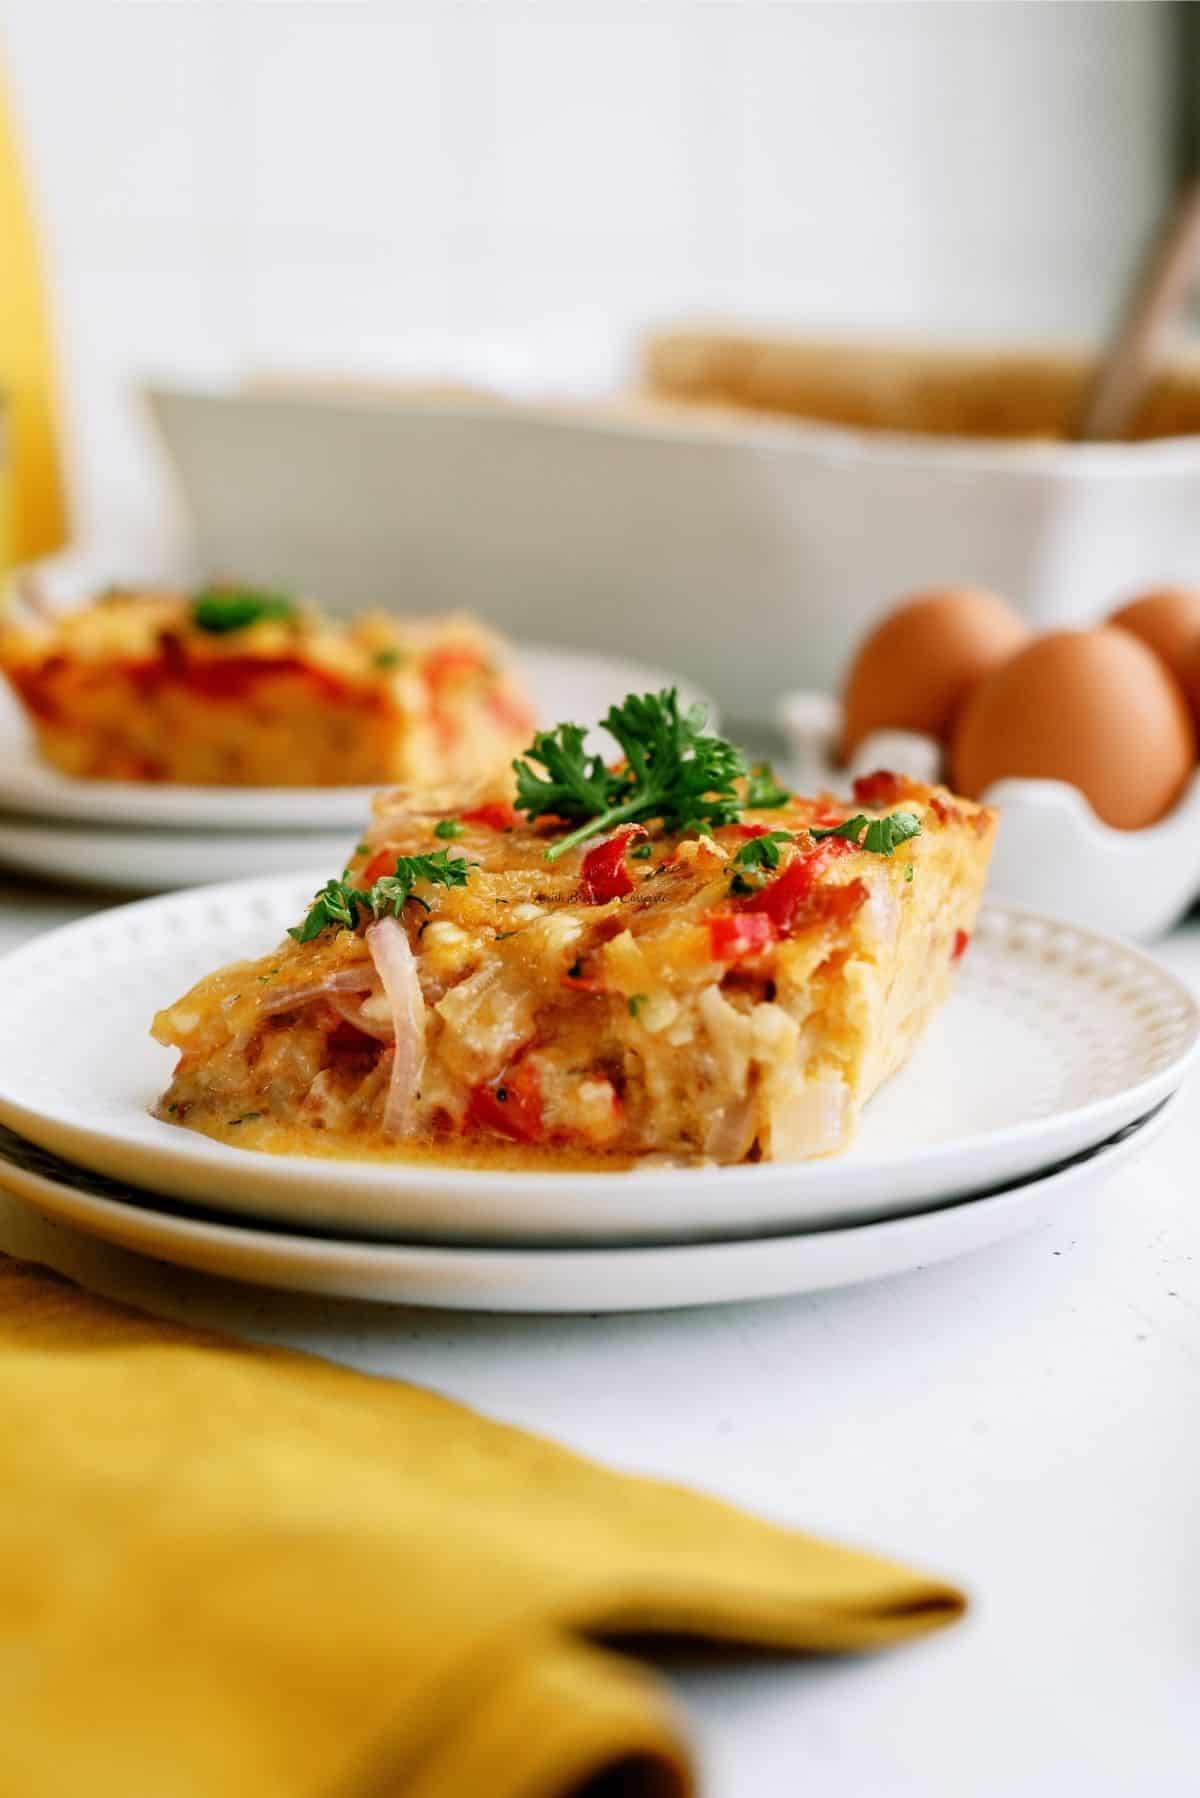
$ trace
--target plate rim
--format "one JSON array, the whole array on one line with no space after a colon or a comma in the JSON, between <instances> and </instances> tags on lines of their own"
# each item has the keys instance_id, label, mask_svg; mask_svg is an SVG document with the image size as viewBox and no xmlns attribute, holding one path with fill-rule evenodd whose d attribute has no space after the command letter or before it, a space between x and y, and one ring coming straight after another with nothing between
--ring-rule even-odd
<instances>
[{"instance_id":1,"label":"plate rim","mask_svg":"<svg viewBox=\"0 0 1200 1798\"><path fill-rule=\"evenodd\" d=\"M984 913L1004 921L1069 932L1085 944L1111 953L1114 948L1148 971L1159 986L1170 991L1186 1015L1188 1041L1168 1066L1120 1091L1047 1116L921 1147L810 1162L727 1167L661 1167L611 1171L537 1171L535 1187L541 1201L567 1200L584 1188L591 1194L620 1191L640 1200L690 1193L693 1211L708 1193L752 1195L785 1176L799 1195L805 1183L817 1191L850 1183L856 1174L866 1179L916 1170L933 1186L948 1162L1017 1145L1035 1146L1063 1133L1068 1119L1073 1148L1088 1146L1145 1112L1181 1084L1200 1047L1200 1006L1180 979L1139 948L1024 908L998 904L985 906ZM529 1172L436 1166L422 1162L371 1162L296 1156L268 1156L163 1124L163 1138L136 1140L27 1105L9 1092L9 1074L0 1068L0 1120L32 1142L101 1173L152 1189L164 1186L163 1166L174 1170L166 1182L176 1196L197 1201L200 1184L239 1169L257 1188L259 1214L272 1210L267 1193L313 1193L320 1185L345 1197L353 1178L357 1192L378 1200L419 1190L437 1201L517 1198L530 1192ZM62 943L115 927L126 934L147 909L250 900L319 885L324 874L257 876L160 895L88 915L27 941L0 958L0 970L40 960ZM345 1180L329 1181L332 1170L354 1170ZM1026 1172L1037 1165L1037 1155L1022 1156ZM851 1165L852 1175L839 1182L838 1170ZM254 1203L237 1206L252 1214Z\"/></svg>"},{"instance_id":2,"label":"plate rim","mask_svg":"<svg viewBox=\"0 0 1200 1798\"><path fill-rule=\"evenodd\" d=\"M650 1310L759 1299L840 1287L895 1274L985 1247L1037 1220L1024 1214L1083 1181L1089 1168L1101 1182L1158 1140L1182 1104L1176 1093L1139 1120L1056 1167L983 1194L930 1207L927 1211L868 1223L745 1239L601 1246L454 1245L317 1235L223 1217L210 1218L80 1191L68 1183L21 1167L0 1150L0 1190L52 1220L135 1256L246 1284L395 1304L522 1312ZM455 1298L415 1287L404 1292L339 1288L279 1280L279 1271L354 1277L365 1272L379 1278L509 1280L538 1275L579 1280L589 1275L700 1275L715 1269L735 1276L760 1264L764 1250L772 1259L772 1276L750 1289L682 1296L660 1291L621 1305L577 1293L565 1303L498 1300L490 1288ZM793 1260L832 1261L842 1251L899 1249L893 1262L793 1284ZM203 1254L225 1250L243 1262L238 1270L204 1264ZM983 1220L985 1228L976 1241L962 1241L962 1225ZM267 1258L266 1270L249 1261L255 1254ZM182 1244L192 1256L170 1253ZM128 1230L143 1238L131 1243Z\"/></svg>"}]
</instances>

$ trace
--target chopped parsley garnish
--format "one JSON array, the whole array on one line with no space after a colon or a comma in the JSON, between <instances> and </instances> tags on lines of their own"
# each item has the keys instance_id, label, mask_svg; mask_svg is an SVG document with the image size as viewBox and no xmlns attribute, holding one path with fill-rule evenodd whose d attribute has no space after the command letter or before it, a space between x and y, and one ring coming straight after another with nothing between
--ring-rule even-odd
<instances>
[{"instance_id":1,"label":"chopped parsley garnish","mask_svg":"<svg viewBox=\"0 0 1200 1798\"><path fill-rule=\"evenodd\" d=\"M299 942L307 942L319 935L323 929L335 925L352 930L357 926L359 909L369 909L369 894L353 887L343 879L331 878L315 896L301 925L289 928L288 934Z\"/></svg>"},{"instance_id":2,"label":"chopped parsley garnish","mask_svg":"<svg viewBox=\"0 0 1200 1798\"><path fill-rule=\"evenodd\" d=\"M630 857L637 860L646 860L650 859L653 853L653 845L650 843L642 843L629 851Z\"/></svg>"},{"instance_id":3,"label":"chopped parsley garnish","mask_svg":"<svg viewBox=\"0 0 1200 1798\"><path fill-rule=\"evenodd\" d=\"M192 623L198 628L211 634L223 634L237 631L264 620L287 620L296 616L295 604L283 594L243 588L211 588L194 595L191 610Z\"/></svg>"},{"instance_id":4,"label":"chopped parsley garnish","mask_svg":"<svg viewBox=\"0 0 1200 1798\"><path fill-rule=\"evenodd\" d=\"M914 864L910 861L907 865L905 871L905 878L906 882L911 883L914 876Z\"/></svg>"},{"instance_id":5,"label":"chopped parsley garnish","mask_svg":"<svg viewBox=\"0 0 1200 1798\"><path fill-rule=\"evenodd\" d=\"M784 831L773 831L749 839L737 850L732 859L734 864L741 869L761 868L773 871L779 867L782 846L793 841L791 834Z\"/></svg>"},{"instance_id":6,"label":"chopped parsley garnish","mask_svg":"<svg viewBox=\"0 0 1200 1798\"><path fill-rule=\"evenodd\" d=\"M466 886L469 875L469 865L463 858L451 858L445 850L426 856L399 857L393 874L379 877L369 890L369 904L377 917L389 911L398 918L410 896L428 912L428 903L412 892L413 886L418 880L448 887Z\"/></svg>"},{"instance_id":7,"label":"chopped parsley garnish","mask_svg":"<svg viewBox=\"0 0 1200 1798\"><path fill-rule=\"evenodd\" d=\"M459 820L455 818L446 818L439 821L434 828L435 837L445 840L452 840L461 836L465 830L465 825Z\"/></svg>"},{"instance_id":8,"label":"chopped parsley garnish","mask_svg":"<svg viewBox=\"0 0 1200 1798\"><path fill-rule=\"evenodd\" d=\"M375 919L389 913L398 918L410 898L428 910L428 903L412 890L418 881L450 887L463 887L469 878L469 864L460 858L451 858L446 850L427 855L399 856L393 873L378 878L369 889L356 888L344 879L332 879L316 894L302 923L287 933L300 943L311 941L329 926L355 930L361 913Z\"/></svg>"},{"instance_id":9,"label":"chopped parsley garnish","mask_svg":"<svg viewBox=\"0 0 1200 1798\"><path fill-rule=\"evenodd\" d=\"M573 723L560 724L554 731L537 733L524 758L513 761L517 779L516 806L531 818L552 814L578 826L545 851L546 860L553 861L580 843L619 824L659 819L668 830L712 829L737 820L742 806L734 783L746 770L740 751L724 739L704 730L706 712L702 705L682 711L674 688L655 693L629 696L618 706L612 706L602 723L624 752L624 762L610 770L600 754L585 754L585 729Z\"/></svg>"},{"instance_id":10,"label":"chopped parsley garnish","mask_svg":"<svg viewBox=\"0 0 1200 1798\"><path fill-rule=\"evenodd\" d=\"M405 658L402 652L395 648L382 648L372 656L372 664L376 669L383 670L393 669L402 663Z\"/></svg>"},{"instance_id":11,"label":"chopped parsley garnish","mask_svg":"<svg viewBox=\"0 0 1200 1798\"><path fill-rule=\"evenodd\" d=\"M861 813L830 829L813 829L810 834L816 840L832 837L843 838L861 849L884 856L890 856L899 844L921 834L921 821L914 813L898 811L883 818L870 820Z\"/></svg>"},{"instance_id":12,"label":"chopped parsley garnish","mask_svg":"<svg viewBox=\"0 0 1200 1798\"><path fill-rule=\"evenodd\" d=\"M632 1018L636 1019L641 1009L649 1000L649 994L638 993L628 996L627 1005L629 1014Z\"/></svg>"},{"instance_id":13,"label":"chopped parsley garnish","mask_svg":"<svg viewBox=\"0 0 1200 1798\"><path fill-rule=\"evenodd\" d=\"M745 803L748 809L778 809L787 804L791 797L791 792L779 784L769 763L762 760L751 767L747 781Z\"/></svg>"}]
</instances>

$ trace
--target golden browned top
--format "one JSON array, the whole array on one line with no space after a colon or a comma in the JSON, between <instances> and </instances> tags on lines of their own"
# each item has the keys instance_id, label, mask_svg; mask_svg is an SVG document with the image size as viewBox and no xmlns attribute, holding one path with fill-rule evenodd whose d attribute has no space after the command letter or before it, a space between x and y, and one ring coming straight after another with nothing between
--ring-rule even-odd
<instances>
[{"instance_id":1,"label":"golden browned top","mask_svg":"<svg viewBox=\"0 0 1200 1798\"><path fill-rule=\"evenodd\" d=\"M858 783L856 802L794 797L780 809L746 810L741 821L707 835L667 833L655 824L584 844L551 863L545 853L566 828L549 819L530 824L512 809L502 791L382 794L375 819L344 871L348 884L362 891L394 869L398 857L448 852L468 863L469 876L461 887L419 883L403 917L426 994L438 997L486 971L497 1001L535 1007L589 994L653 1004L733 975L762 991L774 981L800 982L829 959L860 908L903 905L915 879L938 877L943 842L949 854L992 833L995 813L974 803L889 773ZM195 1054L251 1030L261 1009L275 1016L284 1000L371 964L365 937L366 913L355 930L328 927L308 943L286 939L274 954L255 964L240 963L208 977L157 1020L156 1035ZM885 857L836 838L813 838L857 813L879 818L901 808L919 817L922 831ZM786 832L776 867L738 867L738 851L765 832Z\"/></svg>"},{"instance_id":2,"label":"golden browned top","mask_svg":"<svg viewBox=\"0 0 1200 1798\"><path fill-rule=\"evenodd\" d=\"M48 620L10 621L0 634L0 662L13 676L49 664L121 664L138 668L164 661L200 667L230 662L297 663L341 681L386 683L407 668L436 660L450 667L456 656L482 666L502 663L505 650L499 638L469 616L453 614L432 618L400 617L381 611L364 612L346 620L329 618L310 606L296 605L288 617L264 616L239 628L206 631L195 622L195 596L183 592L121 590Z\"/></svg>"}]
</instances>

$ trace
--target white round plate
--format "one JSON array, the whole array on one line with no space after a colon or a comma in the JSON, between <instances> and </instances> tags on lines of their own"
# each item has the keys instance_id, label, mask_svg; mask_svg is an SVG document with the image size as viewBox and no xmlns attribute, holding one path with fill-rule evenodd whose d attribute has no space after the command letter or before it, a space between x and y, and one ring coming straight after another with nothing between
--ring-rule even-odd
<instances>
[{"instance_id":1,"label":"white round plate","mask_svg":"<svg viewBox=\"0 0 1200 1798\"><path fill-rule=\"evenodd\" d=\"M1101 1181L1158 1137L1177 1101L1166 1101L1155 1113L1048 1173L1000 1191L890 1222L747 1241L650 1247L587 1249L433 1247L297 1235L153 1208L147 1197L62 1162L0 1127L0 1185L45 1214L124 1248L212 1275L311 1294L452 1309L522 1312L602 1312L665 1309L781 1296L862 1282L949 1259L1050 1220L1064 1200Z\"/></svg>"},{"instance_id":2,"label":"white round plate","mask_svg":"<svg viewBox=\"0 0 1200 1798\"><path fill-rule=\"evenodd\" d=\"M0 811L93 824L250 832L361 831L370 811L374 787L256 788L84 780L63 775L39 761L26 721L14 697L0 681ZM686 704L702 701L708 706L710 723L717 723L716 705L696 687L674 675L635 662L544 645L517 645L513 656L539 719L546 724L565 719L595 727L614 701L625 694L676 686ZM306 858L310 864L320 852L319 847Z\"/></svg>"},{"instance_id":3,"label":"white round plate","mask_svg":"<svg viewBox=\"0 0 1200 1798\"><path fill-rule=\"evenodd\" d=\"M128 830L53 822L44 824L0 813L0 867L76 885L156 892L240 879L250 875L283 874L312 865L318 858L331 870L340 870L358 838L354 829L329 832L166 831L154 828Z\"/></svg>"},{"instance_id":4,"label":"white round plate","mask_svg":"<svg viewBox=\"0 0 1200 1798\"><path fill-rule=\"evenodd\" d=\"M998 907L984 912L950 1000L911 1060L867 1108L855 1147L838 1159L732 1167L651 1167L628 1172L494 1172L423 1161L372 1161L263 1154L230 1146L151 1117L149 1107L166 1085L175 1057L147 1036L152 1013L221 963L272 949L328 871L301 877L247 881L154 899L104 912L33 939L0 963L0 1120L25 1137L88 1168L176 1198L345 1234L451 1241L593 1242L708 1239L844 1224L914 1210L1031 1174L1109 1137L1177 1089L1197 1042L1198 1010L1183 985L1141 952L1073 927Z\"/></svg>"}]
</instances>

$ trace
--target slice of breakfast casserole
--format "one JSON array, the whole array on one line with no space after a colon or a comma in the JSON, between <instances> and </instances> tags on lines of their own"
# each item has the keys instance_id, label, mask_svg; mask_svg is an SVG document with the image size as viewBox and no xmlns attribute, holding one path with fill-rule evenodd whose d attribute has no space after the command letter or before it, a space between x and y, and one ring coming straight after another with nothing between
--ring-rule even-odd
<instances>
[{"instance_id":1,"label":"slice of breakfast casserole","mask_svg":"<svg viewBox=\"0 0 1200 1798\"><path fill-rule=\"evenodd\" d=\"M158 1115L252 1147L359 1146L442 1143L448 1155L494 1141L526 1146L531 1160L583 1154L789 1160L837 1152L849 1143L861 1105L903 1062L945 995L976 918L995 819L986 808L886 773L858 783L854 805L791 796L664 694L627 699L606 721L624 756L614 767L586 753L574 726L539 735L518 768L516 792L387 794L344 876L327 884L279 950L213 973L155 1019L154 1035L182 1052Z\"/></svg>"},{"instance_id":2,"label":"slice of breakfast casserole","mask_svg":"<svg viewBox=\"0 0 1200 1798\"><path fill-rule=\"evenodd\" d=\"M481 779L502 769L529 735L533 717L497 637L467 617L416 619L375 612L336 622L274 594L222 587L193 595L118 591L78 610L0 632L0 664L31 721L41 755L65 774L90 778L263 786L342 785Z\"/></svg>"}]
</instances>

